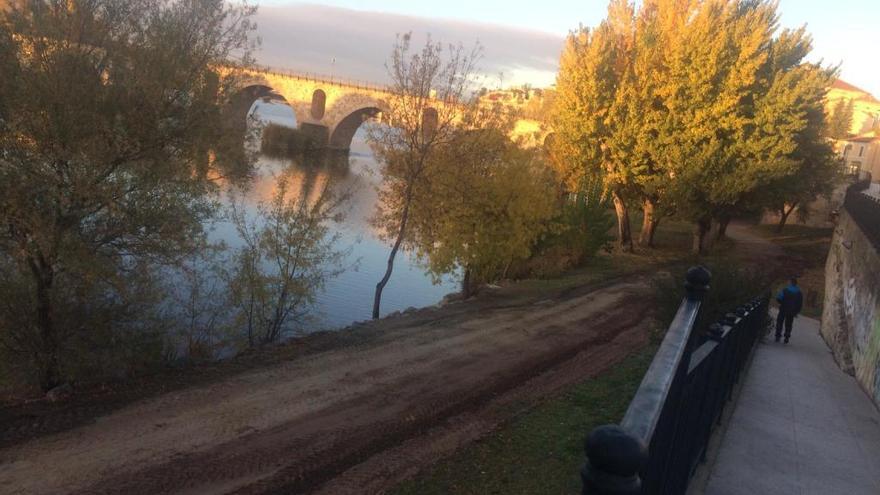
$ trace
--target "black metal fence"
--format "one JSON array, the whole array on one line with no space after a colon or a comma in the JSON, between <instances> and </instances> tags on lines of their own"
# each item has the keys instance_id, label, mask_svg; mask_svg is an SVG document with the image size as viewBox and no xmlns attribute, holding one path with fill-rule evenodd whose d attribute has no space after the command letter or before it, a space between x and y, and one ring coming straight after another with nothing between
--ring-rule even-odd
<instances>
[{"instance_id":1,"label":"black metal fence","mask_svg":"<svg viewBox=\"0 0 880 495\"><path fill-rule=\"evenodd\" d=\"M581 473L584 495L684 494L699 462L704 461L711 432L718 423L755 343L766 328L769 303L769 293L747 302L704 330L695 328L703 298L709 287L711 275L704 267L694 267L687 272L686 295L621 424L597 427L588 437L585 444L587 461Z\"/></svg>"},{"instance_id":2,"label":"black metal fence","mask_svg":"<svg viewBox=\"0 0 880 495\"><path fill-rule=\"evenodd\" d=\"M867 179L855 183L848 188L844 202L844 207L865 235L871 242L876 250L880 251L880 198L869 195L862 192L870 187L870 175Z\"/></svg>"}]
</instances>

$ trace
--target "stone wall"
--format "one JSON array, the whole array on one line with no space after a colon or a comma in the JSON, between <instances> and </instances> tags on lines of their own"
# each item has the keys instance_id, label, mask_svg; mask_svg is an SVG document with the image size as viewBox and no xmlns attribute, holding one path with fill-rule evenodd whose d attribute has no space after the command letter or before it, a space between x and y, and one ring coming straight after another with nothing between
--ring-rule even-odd
<instances>
[{"instance_id":1,"label":"stone wall","mask_svg":"<svg viewBox=\"0 0 880 495\"><path fill-rule=\"evenodd\" d=\"M824 308L821 326L821 334L833 351L836 360L843 370L854 376L876 404L880 405L880 254L855 222L846 208L842 208L835 230L826 266L826 282Z\"/></svg>"}]
</instances>

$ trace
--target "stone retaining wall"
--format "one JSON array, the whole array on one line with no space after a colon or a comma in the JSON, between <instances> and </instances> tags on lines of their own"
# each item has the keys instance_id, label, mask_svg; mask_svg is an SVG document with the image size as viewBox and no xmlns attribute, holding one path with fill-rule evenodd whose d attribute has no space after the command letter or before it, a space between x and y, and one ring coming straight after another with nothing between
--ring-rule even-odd
<instances>
[{"instance_id":1,"label":"stone retaining wall","mask_svg":"<svg viewBox=\"0 0 880 495\"><path fill-rule=\"evenodd\" d=\"M875 403L880 407L880 254L846 209L842 208L836 227L825 269L826 281L824 308L820 333L832 349L836 360L843 370L854 375Z\"/></svg>"}]
</instances>

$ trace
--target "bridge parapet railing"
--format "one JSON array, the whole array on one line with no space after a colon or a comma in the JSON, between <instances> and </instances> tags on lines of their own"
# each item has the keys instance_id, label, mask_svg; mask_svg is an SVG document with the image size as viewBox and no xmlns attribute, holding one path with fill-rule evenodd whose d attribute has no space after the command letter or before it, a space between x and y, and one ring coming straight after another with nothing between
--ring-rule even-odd
<instances>
[{"instance_id":1,"label":"bridge parapet railing","mask_svg":"<svg viewBox=\"0 0 880 495\"><path fill-rule=\"evenodd\" d=\"M389 92L390 90L387 86L375 83L313 72L298 71L290 69L281 68L264 65L254 66L254 70L275 75L290 77L294 77L310 81L365 90L381 92Z\"/></svg>"},{"instance_id":2,"label":"bridge parapet railing","mask_svg":"<svg viewBox=\"0 0 880 495\"><path fill-rule=\"evenodd\" d=\"M704 267L694 267L687 272L686 295L620 425L602 425L590 433L585 443L587 461L581 472L584 495L684 494L698 465L704 461L711 433L721 420L725 405L729 401L756 342L766 328L769 303L769 293L746 302L703 331L696 326L705 294L709 289L711 274Z\"/></svg>"}]
</instances>

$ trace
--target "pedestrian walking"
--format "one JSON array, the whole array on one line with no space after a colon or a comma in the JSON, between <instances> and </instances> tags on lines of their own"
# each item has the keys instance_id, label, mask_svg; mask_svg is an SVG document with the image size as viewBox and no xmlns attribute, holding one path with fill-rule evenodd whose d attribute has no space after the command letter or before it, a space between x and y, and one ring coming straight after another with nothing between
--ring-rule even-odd
<instances>
[{"instance_id":1,"label":"pedestrian walking","mask_svg":"<svg viewBox=\"0 0 880 495\"><path fill-rule=\"evenodd\" d=\"M803 296L801 291L798 286L797 279L793 277L790 281L789 285L783 288L776 297L779 307L776 325L775 340L778 343L782 337L784 325L784 342L788 344L792 332L793 322L794 318L800 313L803 303Z\"/></svg>"}]
</instances>

